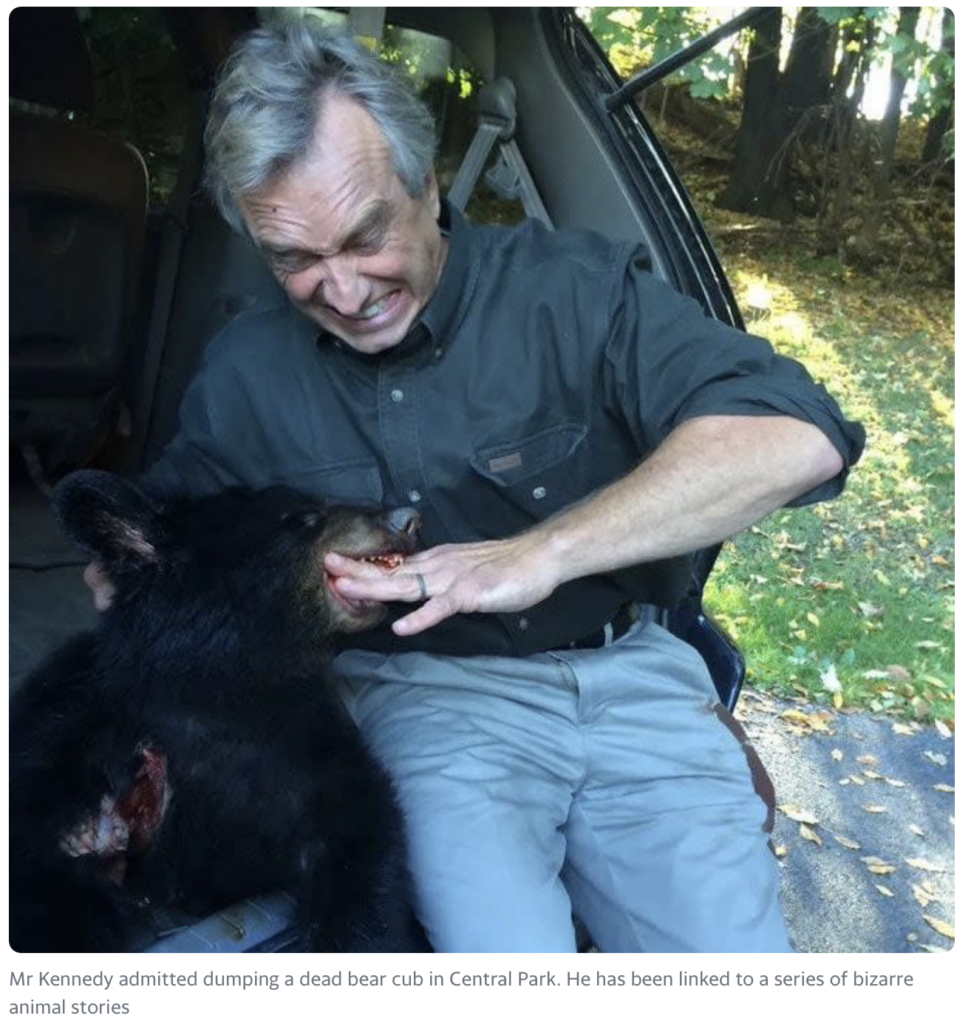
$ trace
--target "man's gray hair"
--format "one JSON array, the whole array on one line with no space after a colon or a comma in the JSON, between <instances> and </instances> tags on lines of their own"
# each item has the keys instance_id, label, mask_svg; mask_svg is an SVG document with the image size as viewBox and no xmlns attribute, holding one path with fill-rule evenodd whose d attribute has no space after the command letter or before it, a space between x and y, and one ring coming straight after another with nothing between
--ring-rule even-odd
<instances>
[{"instance_id":1,"label":"man's gray hair","mask_svg":"<svg viewBox=\"0 0 974 1024\"><path fill-rule=\"evenodd\" d=\"M434 119L403 74L365 49L344 32L299 22L276 28L262 28L248 33L232 52L221 71L213 97L205 135L207 163L205 185L221 213L234 230L246 231L235 197L261 187L310 151L322 96L332 91L356 100L372 115L389 144L394 169L409 196L416 198L422 194L432 173L436 141Z\"/></svg>"}]
</instances>

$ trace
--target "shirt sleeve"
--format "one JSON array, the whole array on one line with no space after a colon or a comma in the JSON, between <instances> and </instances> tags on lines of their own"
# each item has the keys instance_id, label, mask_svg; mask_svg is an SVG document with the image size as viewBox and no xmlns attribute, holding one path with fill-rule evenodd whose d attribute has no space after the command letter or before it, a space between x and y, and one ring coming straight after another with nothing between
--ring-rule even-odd
<instances>
[{"instance_id":1,"label":"shirt sleeve","mask_svg":"<svg viewBox=\"0 0 974 1024\"><path fill-rule=\"evenodd\" d=\"M847 420L832 397L797 361L777 354L766 340L753 336L706 316L699 304L674 290L651 272L648 253L641 248L629 253L610 293L603 397L626 421L642 451L654 451L670 432L687 420L707 415L788 416L819 426L843 458L843 468L837 476L790 503L798 506L835 497L842 491L850 468L859 460L866 438L861 424Z\"/></svg>"}]
</instances>

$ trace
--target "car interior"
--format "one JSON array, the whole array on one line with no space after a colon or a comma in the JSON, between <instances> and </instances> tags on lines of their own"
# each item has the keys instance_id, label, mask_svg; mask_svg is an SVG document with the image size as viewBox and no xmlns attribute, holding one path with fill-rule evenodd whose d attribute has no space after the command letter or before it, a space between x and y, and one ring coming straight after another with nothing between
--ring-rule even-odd
<instances>
[{"instance_id":1,"label":"car interior","mask_svg":"<svg viewBox=\"0 0 974 1024\"><path fill-rule=\"evenodd\" d=\"M137 8L123 12L102 8L18 8L11 14L10 219L10 673L14 687L57 642L96 621L90 594L82 581L83 558L62 536L47 506L51 486L71 469L93 466L135 475L150 465L176 429L180 399L207 343L228 320L259 302L287 300L251 244L228 228L199 188L208 88L238 33L279 19L309 17L344 26L390 60L401 62L436 115L440 138L438 173L442 189L474 219L509 222L533 215L553 227L580 226L647 244L656 273L699 301L710 315L741 327L741 319L725 276L688 197L634 99L611 109L606 100L621 84L573 8L398 8ZM268 897L188 930L164 925L153 949L279 949L289 898ZM700 594L718 550L698 556L694 594L665 621L704 653L723 703L732 706L743 677L743 660L703 615ZM166 139L141 130L146 121L166 124ZM136 116L144 92L150 116Z\"/></svg>"}]
</instances>

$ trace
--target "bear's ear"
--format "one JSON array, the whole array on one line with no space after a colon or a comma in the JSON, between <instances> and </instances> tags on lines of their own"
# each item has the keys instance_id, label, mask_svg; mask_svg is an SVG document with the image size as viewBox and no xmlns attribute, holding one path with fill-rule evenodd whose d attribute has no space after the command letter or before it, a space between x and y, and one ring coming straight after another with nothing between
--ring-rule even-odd
<instances>
[{"instance_id":1,"label":"bear's ear","mask_svg":"<svg viewBox=\"0 0 974 1024\"><path fill-rule=\"evenodd\" d=\"M56 487L53 498L55 514L68 536L87 553L103 563L108 568L155 562L159 557L164 531L160 509L134 485L120 477L107 472L82 470L65 477Z\"/></svg>"}]
</instances>

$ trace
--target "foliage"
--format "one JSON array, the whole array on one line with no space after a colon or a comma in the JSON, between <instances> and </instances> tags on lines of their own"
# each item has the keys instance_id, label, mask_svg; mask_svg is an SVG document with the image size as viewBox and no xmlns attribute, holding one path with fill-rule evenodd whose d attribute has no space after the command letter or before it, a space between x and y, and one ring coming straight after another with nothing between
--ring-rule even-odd
<instances>
[{"instance_id":1,"label":"foliage","mask_svg":"<svg viewBox=\"0 0 974 1024\"><path fill-rule=\"evenodd\" d=\"M157 8L116 8L97 7L83 9L82 17L95 73L95 103L91 123L100 130L133 143L140 150L149 171L150 195L153 202L163 203L175 185L184 141L190 98L180 57Z\"/></svg>"},{"instance_id":2,"label":"foliage","mask_svg":"<svg viewBox=\"0 0 974 1024\"><path fill-rule=\"evenodd\" d=\"M582 16L622 77L628 78L681 49L726 20L726 12L719 9L677 7L612 8L581 8ZM722 98L728 94L728 80L734 65L722 49L715 49L675 74L672 80L688 82L693 98Z\"/></svg>"}]
</instances>

